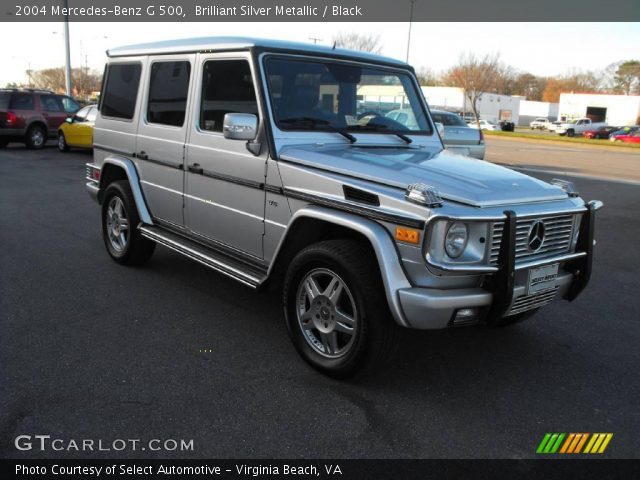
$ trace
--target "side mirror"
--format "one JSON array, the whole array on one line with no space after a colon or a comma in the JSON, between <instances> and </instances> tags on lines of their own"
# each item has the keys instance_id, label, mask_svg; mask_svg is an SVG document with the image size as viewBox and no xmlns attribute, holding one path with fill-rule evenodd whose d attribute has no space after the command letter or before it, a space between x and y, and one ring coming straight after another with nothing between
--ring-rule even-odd
<instances>
[{"instance_id":1,"label":"side mirror","mask_svg":"<svg viewBox=\"0 0 640 480\"><path fill-rule=\"evenodd\" d=\"M72 124L73 122L73 117L67 117L65 120L66 123Z\"/></svg>"},{"instance_id":2,"label":"side mirror","mask_svg":"<svg viewBox=\"0 0 640 480\"><path fill-rule=\"evenodd\" d=\"M439 122L435 122L435 125L438 132L441 137L444 138L445 132L444 126L443 124Z\"/></svg>"},{"instance_id":3,"label":"side mirror","mask_svg":"<svg viewBox=\"0 0 640 480\"><path fill-rule=\"evenodd\" d=\"M256 115L241 113L229 113L224 115L223 126L223 134L225 138L236 140L253 140L257 134L258 120Z\"/></svg>"}]
</instances>

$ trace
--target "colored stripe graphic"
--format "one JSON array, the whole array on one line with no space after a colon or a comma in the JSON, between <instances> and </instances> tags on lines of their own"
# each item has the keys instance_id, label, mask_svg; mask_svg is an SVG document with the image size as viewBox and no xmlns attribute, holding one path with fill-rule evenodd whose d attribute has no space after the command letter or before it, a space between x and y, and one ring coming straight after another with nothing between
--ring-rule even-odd
<instances>
[{"instance_id":1,"label":"colored stripe graphic","mask_svg":"<svg viewBox=\"0 0 640 480\"><path fill-rule=\"evenodd\" d=\"M582 453L589 454L601 454L605 451L613 436L613 433L571 433L567 434L563 433L546 433L538 447L535 453L542 454L553 454L557 453L564 454L578 454Z\"/></svg>"},{"instance_id":2,"label":"colored stripe graphic","mask_svg":"<svg viewBox=\"0 0 640 480\"><path fill-rule=\"evenodd\" d=\"M536 452L546 454L552 454L556 453L562 442L566 434L564 433L546 433L538 447Z\"/></svg>"},{"instance_id":3,"label":"colored stripe graphic","mask_svg":"<svg viewBox=\"0 0 640 480\"><path fill-rule=\"evenodd\" d=\"M591 438L585 449L584 453L595 454L600 454L604 452L612 438L614 434L610 433L594 433Z\"/></svg>"}]
</instances>

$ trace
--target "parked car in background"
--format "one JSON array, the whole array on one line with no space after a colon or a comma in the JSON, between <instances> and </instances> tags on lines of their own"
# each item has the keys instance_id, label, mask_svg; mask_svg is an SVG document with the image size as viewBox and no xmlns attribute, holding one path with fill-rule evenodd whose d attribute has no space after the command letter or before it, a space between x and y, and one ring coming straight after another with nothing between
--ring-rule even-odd
<instances>
[{"instance_id":1,"label":"parked car in background","mask_svg":"<svg viewBox=\"0 0 640 480\"><path fill-rule=\"evenodd\" d=\"M602 126L606 126L606 122L593 122L590 118L582 118L571 120L558 126L555 131L561 136L565 135L569 137L573 137L577 135L580 135L586 131L596 129Z\"/></svg>"},{"instance_id":2,"label":"parked car in background","mask_svg":"<svg viewBox=\"0 0 640 480\"><path fill-rule=\"evenodd\" d=\"M91 149L93 146L93 131L98 110L96 105L89 105L81 109L72 116L67 118L63 124L58 128L58 139L57 143L59 151L68 151L70 147L81 148L87 148Z\"/></svg>"},{"instance_id":3,"label":"parked car in background","mask_svg":"<svg viewBox=\"0 0 640 480\"><path fill-rule=\"evenodd\" d=\"M609 141L623 141L623 139L636 132L640 130L640 126L627 126L619 129L611 133L609 137Z\"/></svg>"},{"instance_id":4,"label":"parked car in background","mask_svg":"<svg viewBox=\"0 0 640 480\"><path fill-rule=\"evenodd\" d=\"M497 131L501 130L499 126L495 123L485 120L482 119L477 122L473 121L467 124L469 127L474 128L480 128L482 130L493 131ZM479 123L479 127L478 126Z\"/></svg>"},{"instance_id":5,"label":"parked car in background","mask_svg":"<svg viewBox=\"0 0 640 480\"><path fill-rule=\"evenodd\" d=\"M530 128L533 129L539 129L541 130L548 129L550 123L548 119L549 118L539 117L533 120L530 124Z\"/></svg>"},{"instance_id":6,"label":"parked car in background","mask_svg":"<svg viewBox=\"0 0 640 480\"><path fill-rule=\"evenodd\" d=\"M619 129L621 127L613 126L602 126L595 129L588 130L583 133L583 137L591 139L608 139L611 133Z\"/></svg>"},{"instance_id":7,"label":"parked car in background","mask_svg":"<svg viewBox=\"0 0 640 480\"><path fill-rule=\"evenodd\" d=\"M0 147L4 147L11 142L24 142L28 148L37 149L42 148L48 139L57 137L58 127L65 121L67 117L80 109L80 105L72 98L64 95L56 94L52 91L31 89L0 89Z\"/></svg>"},{"instance_id":8,"label":"parked car in background","mask_svg":"<svg viewBox=\"0 0 640 480\"><path fill-rule=\"evenodd\" d=\"M555 132L556 130L563 122L559 121L553 121L555 122L550 122L547 127L547 130L551 132Z\"/></svg>"},{"instance_id":9,"label":"parked car in background","mask_svg":"<svg viewBox=\"0 0 640 480\"><path fill-rule=\"evenodd\" d=\"M640 145L640 130L636 130L635 132L631 133L620 138L618 141L626 143L639 143Z\"/></svg>"},{"instance_id":10,"label":"parked car in background","mask_svg":"<svg viewBox=\"0 0 640 480\"><path fill-rule=\"evenodd\" d=\"M511 121L501 120L498 125L502 131L514 132L515 128L515 123Z\"/></svg>"},{"instance_id":11,"label":"parked car in background","mask_svg":"<svg viewBox=\"0 0 640 480\"><path fill-rule=\"evenodd\" d=\"M470 156L480 159L484 159L486 148L482 131L468 126L459 115L450 112L432 109L431 112L434 122L441 123L444 127L443 143L448 150Z\"/></svg>"}]
</instances>

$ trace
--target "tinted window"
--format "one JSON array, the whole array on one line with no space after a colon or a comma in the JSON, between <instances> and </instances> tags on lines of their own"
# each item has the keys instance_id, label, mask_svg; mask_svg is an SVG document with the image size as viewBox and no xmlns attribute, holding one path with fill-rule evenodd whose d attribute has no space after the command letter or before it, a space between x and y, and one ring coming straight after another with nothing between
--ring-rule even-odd
<instances>
[{"instance_id":1,"label":"tinted window","mask_svg":"<svg viewBox=\"0 0 640 480\"><path fill-rule=\"evenodd\" d=\"M14 93L11 97L10 106L8 107L12 110L34 110L34 104L33 95L29 93Z\"/></svg>"},{"instance_id":2,"label":"tinted window","mask_svg":"<svg viewBox=\"0 0 640 480\"><path fill-rule=\"evenodd\" d=\"M120 118L125 119L132 119L134 115L141 70L140 64L113 64L108 67L107 81L104 94L101 105L101 109L103 116Z\"/></svg>"},{"instance_id":3,"label":"tinted window","mask_svg":"<svg viewBox=\"0 0 640 480\"><path fill-rule=\"evenodd\" d=\"M147 120L152 123L176 126L182 126L184 122L188 92L190 73L190 63L185 61L178 61L174 62L154 62L151 68L147 116Z\"/></svg>"},{"instance_id":4,"label":"tinted window","mask_svg":"<svg viewBox=\"0 0 640 480\"><path fill-rule=\"evenodd\" d=\"M63 107L65 112L69 113L73 113L79 110L80 106L76 101L69 97L60 97Z\"/></svg>"},{"instance_id":5,"label":"tinted window","mask_svg":"<svg viewBox=\"0 0 640 480\"><path fill-rule=\"evenodd\" d=\"M40 101L42 109L47 112L64 112L64 110L61 100L60 102L60 97L53 95L40 95Z\"/></svg>"},{"instance_id":6,"label":"tinted window","mask_svg":"<svg viewBox=\"0 0 640 480\"><path fill-rule=\"evenodd\" d=\"M467 125L459 115L435 112L432 115L435 122L441 123L445 126L460 126L467 127Z\"/></svg>"},{"instance_id":7,"label":"tinted window","mask_svg":"<svg viewBox=\"0 0 640 480\"><path fill-rule=\"evenodd\" d=\"M11 94L10 92L6 92L0 91L0 110L7 110L9 106L9 103L11 98Z\"/></svg>"},{"instance_id":8,"label":"tinted window","mask_svg":"<svg viewBox=\"0 0 640 480\"><path fill-rule=\"evenodd\" d=\"M243 60L222 60L218 61L210 61L206 63L203 70L202 91L202 98L200 114L200 129L221 132L223 124L224 114L229 113L245 113L258 114L258 107L256 102L255 91L248 62Z\"/></svg>"}]
</instances>

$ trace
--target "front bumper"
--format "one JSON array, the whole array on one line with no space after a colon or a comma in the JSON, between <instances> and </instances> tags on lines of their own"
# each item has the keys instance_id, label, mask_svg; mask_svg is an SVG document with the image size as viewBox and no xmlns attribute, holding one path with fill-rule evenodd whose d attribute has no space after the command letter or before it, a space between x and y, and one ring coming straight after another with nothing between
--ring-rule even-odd
<instances>
[{"instance_id":1,"label":"front bumper","mask_svg":"<svg viewBox=\"0 0 640 480\"><path fill-rule=\"evenodd\" d=\"M407 323L411 328L422 329L440 329L454 326L455 313L461 309L478 309L479 313L476 323L482 320L489 324L494 323L510 313L518 313L544 305L559 297L572 301L579 295L589 282L591 272L593 253L595 212L602 205L595 202L590 202L582 219L575 253L558 257L550 257L527 267L547 264L560 263L560 267L554 290L530 295L526 294L526 270L520 265L516 266L515 258L516 214L512 212L505 212L506 218L498 263L498 272L492 275L482 288L474 288L443 290L417 287L398 290L401 306Z\"/></svg>"}]
</instances>

